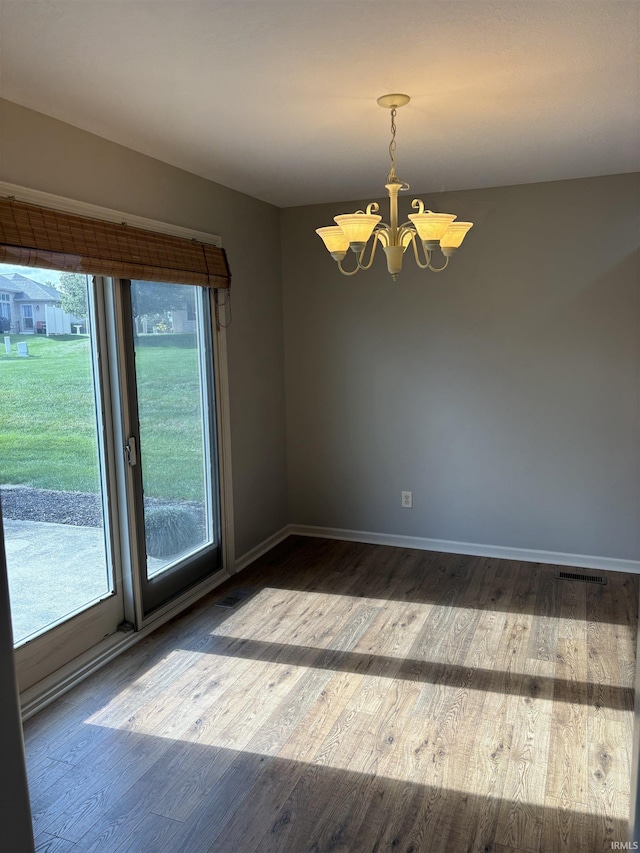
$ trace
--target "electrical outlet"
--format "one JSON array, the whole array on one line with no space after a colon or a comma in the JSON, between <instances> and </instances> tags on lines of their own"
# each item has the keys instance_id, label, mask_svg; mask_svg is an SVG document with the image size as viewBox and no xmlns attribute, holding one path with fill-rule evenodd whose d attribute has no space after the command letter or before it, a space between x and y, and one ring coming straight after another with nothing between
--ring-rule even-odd
<instances>
[{"instance_id":1,"label":"electrical outlet","mask_svg":"<svg viewBox=\"0 0 640 853\"><path fill-rule=\"evenodd\" d=\"M401 504L403 508L412 508L413 504L413 493L410 491L401 491Z\"/></svg>"}]
</instances>

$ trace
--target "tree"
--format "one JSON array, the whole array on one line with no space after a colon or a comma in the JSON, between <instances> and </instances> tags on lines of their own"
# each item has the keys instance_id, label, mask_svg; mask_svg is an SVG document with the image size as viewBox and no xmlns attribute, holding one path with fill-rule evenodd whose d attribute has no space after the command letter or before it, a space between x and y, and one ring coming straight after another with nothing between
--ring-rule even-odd
<instances>
[{"instance_id":1,"label":"tree","mask_svg":"<svg viewBox=\"0 0 640 853\"><path fill-rule=\"evenodd\" d=\"M82 274L64 272L60 274L59 281L59 288L61 292L61 304L64 311L77 317L86 317L88 313L87 288L86 276Z\"/></svg>"},{"instance_id":2,"label":"tree","mask_svg":"<svg viewBox=\"0 0 640 853\"><path fill-rule=\"evenodd\" d=\"M188 306L189 289L171 284L149 282L143 281L132 281L131 293L133 313L135 317L146 317L150 319L162 319L168 317L169 312L182 309L186 310Z\"/></svg>"}]
</instances>

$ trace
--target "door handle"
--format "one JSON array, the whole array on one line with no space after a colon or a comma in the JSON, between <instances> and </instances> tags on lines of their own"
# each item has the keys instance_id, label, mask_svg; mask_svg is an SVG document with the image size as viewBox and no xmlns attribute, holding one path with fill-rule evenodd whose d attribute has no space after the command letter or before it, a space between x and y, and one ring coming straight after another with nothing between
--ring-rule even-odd
<instances>
[{"instance_id":1,"label":"door handle","mask_svg":"<svg viewBox=\"0 0 640 853\"><path fill-rule=\"evenodd\" d=\"M137 464L137 445L135 436L130 436L125 444L124 451L125 459L128 465L132 467Z\"/></svg>"}]
</instances>

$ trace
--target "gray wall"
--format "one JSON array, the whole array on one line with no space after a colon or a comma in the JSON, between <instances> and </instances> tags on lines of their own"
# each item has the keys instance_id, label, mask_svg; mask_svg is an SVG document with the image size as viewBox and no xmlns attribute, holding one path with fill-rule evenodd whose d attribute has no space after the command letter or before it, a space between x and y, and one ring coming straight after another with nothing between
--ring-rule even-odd
<instances>
[{"instance_id":1,"label":"gray wall","mask_svg":"<svg viewBox=\"0 0 640 853\"><path fill-rule=\"evenodd\" d=\"M232 275L232 324L228 332L228 343L236 556L240 556L287 523L282 310L279 236L279 209L7 101L0 101L0 180L166 222L221 235L228 254Z\"/></svg>"},{"instance_id":2,"label":"gray wall","mask_svg":"<svg viewBox=\"0 0 640 853\"><path fill-rule=\"evenodd\" d=\"M396 285L388 278L382 252L371 271L344 278L313 231L337 214L364 206L362 201L289 209L282 213L282 242L290 521L298 523L502 546L631 559L639 559L640 472L639 457L638 177L618 176L454 193L424 198L429 208L455 213L476 223L448 270L438 275L417 270L410 255ZM400 491L414 492L414 510L400 508ZM408 213L413 191L403 198L401 213Z\"/></svg>"}]
</instances>

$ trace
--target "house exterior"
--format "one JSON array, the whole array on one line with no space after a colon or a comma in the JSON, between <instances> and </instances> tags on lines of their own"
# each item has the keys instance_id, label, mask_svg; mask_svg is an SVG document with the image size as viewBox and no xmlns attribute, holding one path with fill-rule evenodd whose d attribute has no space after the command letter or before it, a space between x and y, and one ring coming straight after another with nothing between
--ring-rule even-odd
<instances>
[{"instance_id":1,"label":"house exterior","mask_svg":"<svg viewBox=\"0 0 640 853\"><path fill-rule=\"evenodd\" d=\"M46 331L45 311L47 306L55 307L60 305L61 294L56 288L41 284L18 273L13 273L8 275L0 275L0 318L9 323L9 329L5 322L0 321L1 330L17 334L29 334Z\"/></svg>"}]
</instances>

